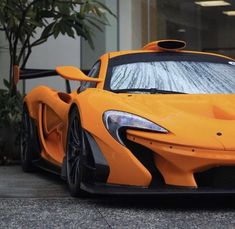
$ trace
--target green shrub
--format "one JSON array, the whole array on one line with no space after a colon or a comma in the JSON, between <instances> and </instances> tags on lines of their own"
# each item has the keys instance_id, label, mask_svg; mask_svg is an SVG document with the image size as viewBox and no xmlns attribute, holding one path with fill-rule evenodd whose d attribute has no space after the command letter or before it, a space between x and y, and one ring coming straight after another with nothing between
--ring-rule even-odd
<instances>
[{"instance_id":1,"label":"green shrub","mask_svg":"<svg viewBox=\"0 0 235 229\"><path fill-rule=\"evenodd\" d=\"M23 97L17 90L14 95L10 95L9 89L10 85L8 81L4 79L4 84L6 87L6 89L0 89L0 145L0 164L5 163L9 163L13 160L20 160L20 149L19 151L20 143L20 136L21 122L21 118Z\"/></svg>"}]
</instances>

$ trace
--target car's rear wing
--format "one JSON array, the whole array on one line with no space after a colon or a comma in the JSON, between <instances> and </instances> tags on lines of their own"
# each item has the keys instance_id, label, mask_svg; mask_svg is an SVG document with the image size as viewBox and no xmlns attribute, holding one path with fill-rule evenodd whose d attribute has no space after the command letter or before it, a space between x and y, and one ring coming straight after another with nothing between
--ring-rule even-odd
<instances>
[{"instance_id":1,"label":"car's rear wing","mask_svg":"<svg viewBox=\"0 0 235 229\"><path fill-rule=\"evenodd\" d=\"M53 76L57 76L59 75L57 71L56 70L46 69L20 69L20 80L24 80L40 78L48 77ZM88 74L90 70L82 70L83 73L87 75L88 75Z\"/></svg>"},{"instance_id":2,"label":"car's rear wing","mask_svg":"<svg viewBox=\"0 0 235 229\"><path fill-rule=\"evenodd\" d=\"M22 69L18 70L16 66L14 70L14 71L19 73L14 74L17 78L17 75L19 75L18 79L15 79L16 84L18 81L19 80L25 80L41 78L56 76L59 76L58 72L56 70L46 69ZM65 79L66 90L68 94L69 93L71 92L71 88L69 80ZM89 70L82 70L85 75L86 73L86 76L89 72Z\"/></svg>"},{"instance_id":3,"label":"car's rear wing","mask_svg":"<svg viewBox=\"0 0 235 229\"><path fill-rule=\"evenodd\" d=\"M52 76L56 76L59 74L55 71L57 70L41 69L20 69L20 80L24 80L40 78L48 77Z\"/></svg>"}]
</instances>

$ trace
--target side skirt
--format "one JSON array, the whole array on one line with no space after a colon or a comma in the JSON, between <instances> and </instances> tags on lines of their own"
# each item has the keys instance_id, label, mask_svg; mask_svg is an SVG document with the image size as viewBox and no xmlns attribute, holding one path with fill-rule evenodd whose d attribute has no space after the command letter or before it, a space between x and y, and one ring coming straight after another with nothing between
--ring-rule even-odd
<instances>
[{"instance_id":1,"label":"side skirt","mask_svg":"<svg viewBox=\"0 0 235 229\"><path fill-rule=\"evenodd\" d=\"M39 159L35 161L33 161L33 164L37 167L49 172L57 175L61 175L61 167L58 166L54 164L49 162L46 160L42 158Z\"/></svg>"}]
</instances>

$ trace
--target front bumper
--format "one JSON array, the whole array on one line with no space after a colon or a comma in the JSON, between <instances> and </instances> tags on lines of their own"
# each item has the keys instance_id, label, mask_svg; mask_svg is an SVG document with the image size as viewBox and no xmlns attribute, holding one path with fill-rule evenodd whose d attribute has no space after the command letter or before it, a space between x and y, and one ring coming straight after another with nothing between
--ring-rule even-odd
<instances>
[{"instance_id":1,"label":"front bumper","mask_svg":"<svg viewBox=\"0 0 235 229\"><path fill-rule=\"evenodd\" d=\"M198 186L194 174L202 172L208 170L212 168L224 166L235 166L235 151L229 151L217 149L211 149L197 148L176 144L168 143L157 140L149 139L147 134L140 131L131 130L127 130L127 139L132 142L139 144L149 149L153 152L154 158L154 162L156 167L160 172L164 179L166 185L182 186L184 187L197 188Z\"/></svg>"},{"instance_id":2,"label":"front bumper","mask_svg":"<svg viewBox=\"0 0 235 229\"><path fill-rule=\"evenodd\" d=\"M163 143L142 138L137 136L135 132L127 131L127 138L130 140L126 140L127 147L152 175L152 182L147 187L121 184L112 184L107 181L107 179L109 172L109 167L107 161L102 158L102 153L92 137L86 131L86 135L90 145L93 156L93 166L84 167L85 176L80 187L85 191L92 194L119 195L188 195L200 194L204 195L211 194L235 194L235 178L235 166L233 152L221 151L214 150L192 149L188 147ZM220 182L212 180L219 174L221 175L220 169L224 171L222 175L230 176L231 180L227 179L226 184L221 186L216 184ZM190 174L195 185L194 187L191 183L183 179ZM145 160L137 155L137 151L144 155L148 154L153 157L144 158ZM166 182L170 176L172 182L171 184ZM156 173L153 167L161 172L161 174ZM129 146L128 142L133 144L133 147ZM184 185L178 181L184 181ZM216 166L227 165L223 167L218 167ZM209 180L208 184L204 182Z\"/></svg>"}]
</instances>

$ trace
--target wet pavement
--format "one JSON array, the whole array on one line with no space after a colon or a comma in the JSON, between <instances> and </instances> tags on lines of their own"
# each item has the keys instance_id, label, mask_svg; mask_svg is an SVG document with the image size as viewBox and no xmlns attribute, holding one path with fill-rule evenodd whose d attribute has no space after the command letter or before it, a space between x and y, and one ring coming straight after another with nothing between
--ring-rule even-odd
<instances>
[{"instance_id":1,"label":"wet pavement","mask_svg":"<svg viewBox=\"0 0 235 229\"><path fill-rule=\"evenodd\" d=\"M85 198L71 198L69 194L65 183L58 177L42 171L36 173L30 174L23 173L19 166L12 166L6 167L2 166L0 169L0 228L235 228L235 196L226 197L224 196L209 196L205 197L201 196L173 196L159 197L153 196L147 197L135 196L131 197L117 196L93 196Z\"/></svg>"}]
</instances>

